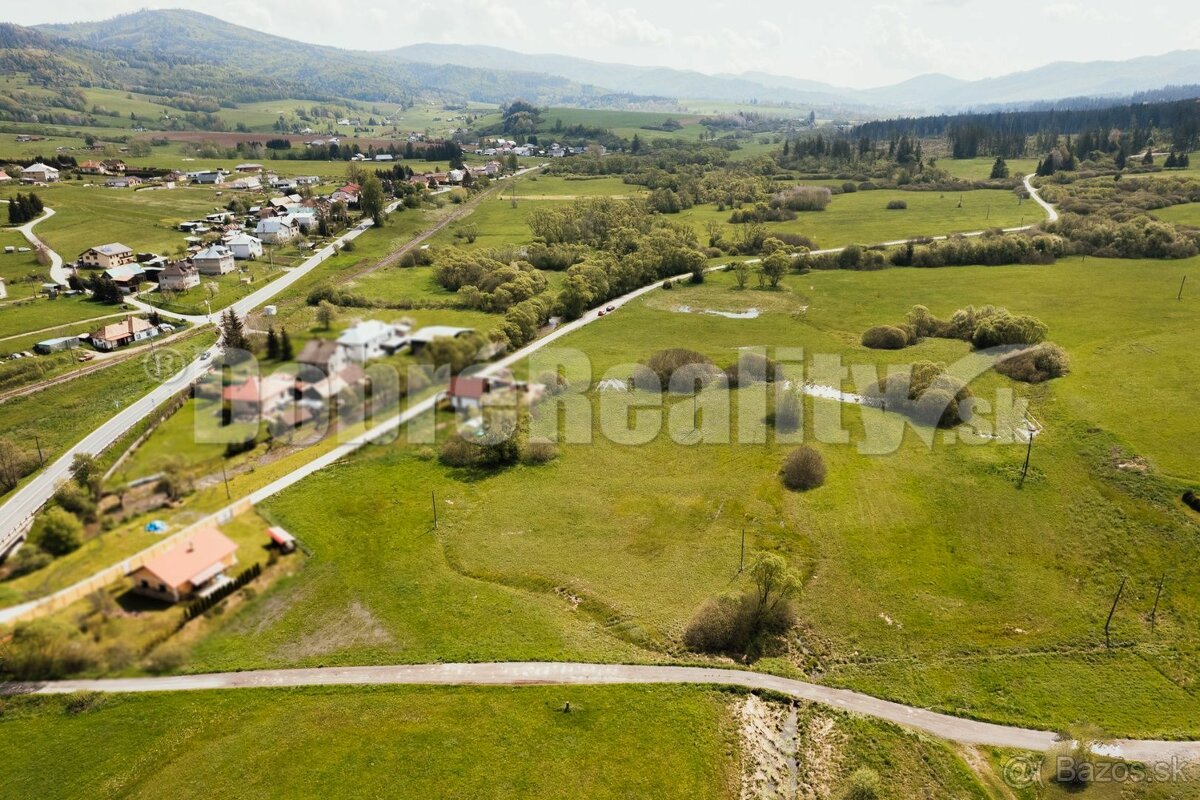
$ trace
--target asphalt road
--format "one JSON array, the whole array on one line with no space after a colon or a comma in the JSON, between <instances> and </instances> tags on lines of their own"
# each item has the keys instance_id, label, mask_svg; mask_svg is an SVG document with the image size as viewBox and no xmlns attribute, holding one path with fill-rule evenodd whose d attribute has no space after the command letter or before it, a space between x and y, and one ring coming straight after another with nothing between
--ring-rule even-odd
<instances>
[{"instance_id":1,"label":"asphalt road","mask_svg":"<svg viewBox=\"0 0 1200 800\"><path fill-rule=\"evenodd\" d=\"M268 670L159 677L63 681L0 686L0 692L52 694L86 691L137 693L147 692L343 685L564 685L659 684L715 684L767 690L916 729L952 742L1045 752L1060 740L1053 732L986 723L910 707L855 692L762 673L719 668L542 662L495 662ZM1187 761L1200 761L1200 742L1117 739L1105 743L1104 754L1142 762L1175 758Z\"/></svg>"}]
</instances>

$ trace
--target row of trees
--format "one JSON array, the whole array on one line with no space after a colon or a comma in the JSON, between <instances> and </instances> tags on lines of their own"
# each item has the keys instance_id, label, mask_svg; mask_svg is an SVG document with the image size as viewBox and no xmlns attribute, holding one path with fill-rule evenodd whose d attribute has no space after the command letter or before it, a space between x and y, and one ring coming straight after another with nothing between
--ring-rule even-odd
<instances>
[{"instance_id":1,"label":"row of trees","mask_svg":"<svg viewBox=\"0 0 1200 800\"><path fill-rule=\"evenodd\" d=\"M13 225L22 225L39 217L44 212L44 204L37 194L33 193L27 194L18 193L8 202L8 222Z\"/></svg>"}]
</instances>

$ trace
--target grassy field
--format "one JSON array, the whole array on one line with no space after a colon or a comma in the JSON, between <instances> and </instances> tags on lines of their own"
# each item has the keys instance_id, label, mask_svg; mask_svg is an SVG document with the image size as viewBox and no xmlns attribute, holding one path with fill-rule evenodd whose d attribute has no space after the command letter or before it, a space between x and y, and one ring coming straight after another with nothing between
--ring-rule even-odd
<instances>
[{"instance_id":1,"label":"grassy field","mask_svg":"<svg viewBox=\"0 0 1200 800\"><path fill-rule=\"evenodd\" d=\"M1039 222L1045 216L1033 202L1022 202L1007 190L977 190L960 193L923 192L894 190L875 190L835 195L824 212L799 212L795 220L765 223L768 232L798 233L810 237L821 249L856 243L871 244L913 237L980 230L995 227L1011 227ZM675 219L693 225L702 241L707 241L706 224L712 222L723 224L727 237L737 237L736 226L728 224L731 211L719 211L713 206L701 206L682 212ZM902 210L889 210L886 205L893 200L904 200L908 207Z\"/></svg>"},{"instance_id":2,"label":"grassy field","mask_svg":"<svg viewBox=\"0 0 1200 800\"><path fill-rule=\"evenodd\" d=\"M120 242L140 252L178 253L184 245L184 234L177 230L178 223L222 208L230 193L223 197L210 188L185 187L161 191L133 191L65 183L39 189L39 197L56 212L55 216L39 224L36 229L38 236L69 262L90 247L110 242Z\"/></svg>"},{"instance_id":3,"label":"grassy field","mask_svg":"<svg viewBox=\"0 0 1200 800\"><path fill-rule=\"evenodd\" d=\"M96 302L83 296L53 298L33 298L0 306L0 339L21 335L32 331L55 327L85 320L92 320L121 313L123 307ZM58 334L54 332L48 332L45 339Z\"/></svg>"},{"instance_id":4,"label":"grassy field","mask_svg":"<svg viewBox=\"0 0 1200 800\"><path fill-rule=\"evenodd\" d=\"M1 303L29 297L39 292L42 284L49 281L48 267L39 265L33 252L22 253L18 252L8 253L3 251L6 246L32 248L19 232L11 229L0 229L0 278L4 281L7 291L7 299ZM6 206L0 212L6 214Z\"/></svg>"},{"instance_id":5,"label":"grassy field","mask_svg":"<svg viewBox=\"0 0 1200 800\"><path fill-rule=\"evenodd\" d=\"M311 478L265 504L266 514L304 539L315 553L307 568L198 645L190 667L201 670L297 664L513 658L653 660L678 657L681 628L704 598L745 584L736 574L738 538L744 525L750 547L784 552L807 577L801 612L806 644L827 680L946 710L1010 722L1058 727L1088 720L1117 733L1176 735L1196 731L1188 668L1169 666L1168 652L1186 664L1197 658L1195 523L1176 503L1179 477L1195 474L1194 421L1170 410L1188 402L1187 375L1198 367L1186 343L1190 314L1163 290L1190 262L1109 262L1091 259L1052 266L822 273L788 278L786 292L736 291L725 273L703 285L653 294L561 343L587 352L598 375L665 347L690 345L727 364L744 344L791 345L874 365L929 358L953 361L968 353L964 344L936 339L897 354L866 351L856 343L863 328L899 318L916 302L944 315L965 304L997 303L1040 317L1073 358L1073 375L1050 386L1023 387L990 373L976 381L975 392L991 400L1008 387L1031 399L1033 413L1046 427L1034 450L1034 477L1019 491L1013 477L1024 454L1021 445L926 447L912 430L894 453L870 457L849 446L817 443L831 469L826 487L805 496L781 491L775 473L787 446L679 446L664 433L640 448L607 441L565 446L554 463L471 477L443 467L410 448L374 448ZM318 654L299 647L359 603L387 634L370 642L329 639ZM1131 577L1112 629L1118 649L1105 652L1100 628L1121 574ZM1145 617L1158 577L1168 567L1172 577L1153 634ZM680 308L763 311L757 319L727 319L676 311ZM841 418L856 442L874 422L845 408ZM431 530L429 490L437 491L440 526ZM1116 467L1136 455L1150 464L1146 472ZM344 493L347 485L389 487L377 494ZM808 416L837 407L826 401L809 401ZM1108 703L1114 690L1129 702Z\"/></svg>"},{"instance_id":6,"label":"grassy field","mask_svg":"<svg viewBox=\"0 0 1200 800\"><path fill-rule=\"evenodd\" d=\"M937 159L936 166L945 170L955 177L968 180L986 180L990 178L995 159L990 157L970 159L956 159L947 157ZM1009 168L1010 175L1014 177L1023 174L1033 174L1037 165L1037 158L1014 158L1005 160Z\"/></svg>"},{"instance_id":7,"label":"grassy field","mask_svg":"<svg viewBox=\"0 0 1200 800\"><path fill-rule=\"evenodd\" d=\"M2 701L0 753L6 764L5 786L18 796L93 797L102 795L134 798L172 796L202 783L215 793L257 798L318 794L341 797L622 798L737 798L742 779L763 754L794 746L798 762L782 768L819 796L841 796L849 774L859 767L874 769L899 796L960 799L988 797L966 764L944 745L885 725L804 705L796 707L796 730L775 741L744 726L741 694L702 687L375 687L243 690L142 695L19 698ZM65 775L49 765L65 758L78 766ZM754 707L773 711L779 706L758 702Z\"/></svg>"},{"instance_id":8,"label":"grassy field","mask_svg":"<svg viewBox=\"0 0 1200 800\"><path fill-rule=\"evenodd\" d=\"M1200 203L1188 203L1159 209L1152 212L1154 216L1165 221L1196 227L1200 227Z\"/></svg>"}]
</instances>

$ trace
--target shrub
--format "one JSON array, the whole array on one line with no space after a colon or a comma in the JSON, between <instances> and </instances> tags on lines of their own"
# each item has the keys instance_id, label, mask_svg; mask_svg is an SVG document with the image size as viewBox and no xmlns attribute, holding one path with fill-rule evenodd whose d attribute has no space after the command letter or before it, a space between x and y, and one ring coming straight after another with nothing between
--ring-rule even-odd
<instances>
[{"instance_id":1,"label":"shrub","mask_svg":"<svg viewBox=\"0 0 1200 800\"><path fill-rule=\"evenodd\" d=\"M1015 380L1030 383L1039 383L1065 375L1069 370L1069 360L1065 351L1056 344L1046 342L1001 358L995 365L996 371Z\"/></svg>"},{"instance_id":2,"label":"shrub","mask_svg":"<svg viewBox=\"0 0 1200 800\"><path fill-rule=\"evenodd\" d=\"M785 391L777 400L772 420L774 426L777 431L784 433L792 433L798 430L802 421L802 406L799 398L794 391Z\"/></svg>"},{"instance_id":3,"label":"shrub","mask_svg":"<svg viewBox=\"0 0 1200 800\"><path fill-rule=\"evenodd\" d=\"M1036 344L1041 342L1047 334L1047 327L1037 319L1024 315L1014 315L1003 309L999 309L997 313L984 317L976 326L970 338L974 346L980 349L1009 344Z\"/></svg>"},{"instance_id":4,"label":"shrub","mask_svg":"<svg viewBox=\"0 0 1200 800\"><path fill-rule=\"evenodd\" d=\"M880 325L871 328L864 332L861 341L863 346L874 349L896 350L902 349L910 344L909 337L905 330L896 326Z\"/></svg>"},{"instance_id":5,"label":"shrub","mask_svg":"<svg viewBox=\"0 0 1200 800\"><path fill-rule=\"evenodd\" d=\"M770 358L755 352L743 351L739 356L736 364L731 366L726 372L727 377L731 386L749 385L754 383L775 382L779 366Z\"/></svg>"},{"instance_id":6,"label":"shrub","mask_svg":"<svg viewBox=\"0 0 1200 800\"><path fill-rule=\"evenodd\" d=\"M1200 513L1200 496L1193 490L1186 490L1182 496L1182 500L1187 506Z\"/></svg>"},{"instance_id":7,"label":"shrub","mask_svg":"<svg viewBox=\"0 0 1200 800\"><path fill-rule=\"evenodd\" d=\"M78 548L82 542L82 525L74 515L61 508L50 508L43 515L32 538L40 549L54 556L60 556L71 552Z\"/></svg>"},{"instance_id":8,"label":"shrub","mask_svg":"<svg viewBox=\"0 0 1200 800\"><path fill-rule=\"evenodd\" d=\"M887 210L907 210L907 200L895 199L889 201L886 206Z\"/></svg>"},{"instance_id":9,"label":"shrub","mask_svg":"<svg viewBox=\"0 0 1200 800\"><path fill-rule=\"evenodd\" d=\"M855 183L851 181L847 181L842 184L841 188L843 193L853 193L858 191L858 187Z\"/></svg>"},{"instance_id":10,"label":"shrub","mask_svg":"<svg viewBox=\"0 0 1200 800\"><path fill-rule=\"evenodd\" d=\"M882 784L879 775L872 769L863 767L856 770L849 776L844 797L848 800L878 800L883 794Z\"/></svg>"},{"instance_id":11,"label":"shrub","mask_svg":"<svg viewBox=\"0 0 1200 800\"><path fill-rule=\"evenodd\" d=\"M725 594L706 601L687 624L683 636L684 645L693 651L708 652L744 652L749 646L753 622L753 611L752 604L746 595Z\"/></svg>"},{"instance_id":12,"label":"shrub","mask_svg":"<svg viewBox=\"0 0 1200 800\"><path fill-rule=\"evenodd\" d=\"M781 470L782 481L786 487L795 491L807 490L821 486L825 481L826 469L823 459L819 452L806 444L789 453Z\"/></svg>"},{"instance_id":13,"label":"shrub","mask_svg":"<svg viewBox=\"0 0 1200 800\"><path fill-rule=\"evenodd\" d=\"M523 463L534 465L539 465L547 463L551 461L557 457L557 448L552 442L529 442L521 450L521 459Z\"/></svg>"},{"instance_id":14,"label":"shrub","mask_svg":"<svg viewBox=\"0 0 1200 800\"><path fill-rule=\"evenodd\" d=\"M707 357L695 351L682 348L674 348L655 352L646 360L646 366L656 374L660 382L660 386L667 385L673 374L683 366L691 364L713 364Z\"/></svg>"},{"instance_id":15,"label":"shrub","mask_svg":"<svg viewBox=\"0 0 1200 800\"><path fill-rule=\"evenodd\" d=\"M655 371L648 366L639 364L634 367L630 376L629 383L637 390L659 393L663 390L663 383Z\"/></svg>"},{"instance_id":16,"label":"shrub","mask_svg":"<svg viewBox=\"0 0 1200 800\"><path fill-rule=\"evenodd\" d=\"M50 564L53 559L51 555L32 543L26 543L10 558L9 571L9 578L16 578L36 571Z\"/></svg>"},{"instance_id":17,"label":"shrub","mask_svg":"<svg viewBox=\"0 0 1200 800\"><path fill-rule=\"evenodd\" d=\"M44 618L17 626L0 662L0 670L17 680L34 680L63 678L98 666L100 661L96 648L89 641L76 637L73 629L62 621Z\"/></svg>"},{"instance_id":18,"label":"shrub","mask_svg":"<svg viewBox=\"0 0 1200 800\"><path fill-rule=\"evenodd\" d=\"M798 186L776 193L771 200L771 206L796 211L820 211L826 209L831 199L831 190L825 187L815 186Z\"/></svg>"},{"instance_id":19,"label":"shrub","mask_svg":"<svg viewBox=\"0 0 1200 800\"><path fill-rule=\"evenodd\" d=\"M672 373L667 384L669 391L673 394L691 394L725 378L725 374L714 364L698 362L684 364Z\"/></svg>"}]
</instances>

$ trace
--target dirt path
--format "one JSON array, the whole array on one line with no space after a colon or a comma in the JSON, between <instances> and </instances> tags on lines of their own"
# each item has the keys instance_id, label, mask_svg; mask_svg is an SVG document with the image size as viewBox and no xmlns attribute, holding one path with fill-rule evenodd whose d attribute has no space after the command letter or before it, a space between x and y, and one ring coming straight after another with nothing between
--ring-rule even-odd
<instances>
[{"instance_id":1,"label":"dirt path","mask_svg":"<svg viewBox=\"0 0 1200 800\"><path fill-rule=\"evenodd\" d=\"M727 685L775 692L916 729L964 745L986 745L1041 752L1059 743L1055 732L1000 725L952 716L876 698L865 694L762 673L730 669L698 667L538 662L496 662L269 670L156 677L80 680L0 685L0 694L57 694L84 691L128 693L282 687L349 685L547 685L687 684ZM1105 751L1114 757L1143 761L1174 758L1200 762L1200 742L1116 739L1109 743Z\"/></svg>"}]
</instances>

